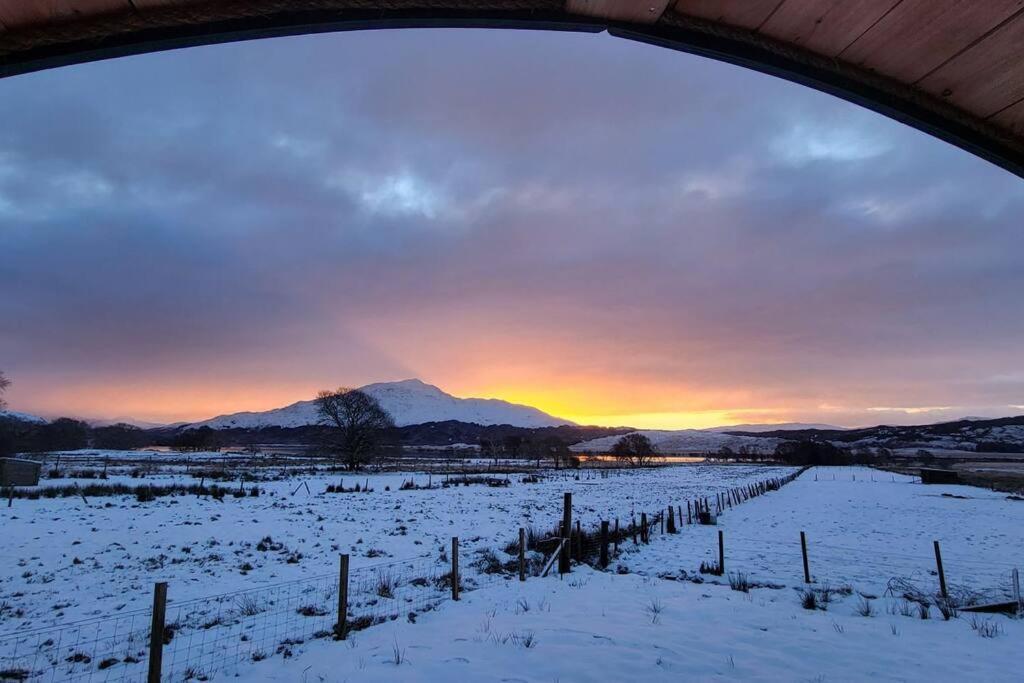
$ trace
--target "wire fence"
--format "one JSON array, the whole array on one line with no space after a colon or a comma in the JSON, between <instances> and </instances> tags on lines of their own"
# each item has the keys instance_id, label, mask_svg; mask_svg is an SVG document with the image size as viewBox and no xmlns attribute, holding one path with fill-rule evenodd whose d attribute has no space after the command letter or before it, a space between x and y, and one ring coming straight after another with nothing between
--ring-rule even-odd
<instances>
[{"instance_id":1,"label":"wire fence","mask_svg":"<svg viewBox=\"0 0 1024 683\"><path fill-rule=\"evenodd\" d=\"M162 628L162 681L199 681L238 675L243 666L272 656L291 657L299 645L318 639L333 639L396 619L412 621L452 597L453 565L447 552L435 557L418 557L359 567L347 573L346 617L343 630L339 622L341 577L339 572L167 604ZM0 681L101 681L110 683L147 681L153 608L58 626L0 636ZM510 579L508 572L483 573L471 566L458 574L459 591L470 591Z\"/></svg>"},{"instance_id":2,"label":"wire fence","mask_svg":"<svg viewBox=\"0 0 1024 683\"><path fill-rule=\"evenodd\" d=\"M291 658L302 644L319 639L341 639L353 632L398 619L412 621L454 596L453 581L463 592L514 579L521 565L524 579L552 566L558 552L572 560L605 569L626 549L639 549L656 538L712 532L717 516L750 499L775 491L800 476L800 472L747 484L657 510L631 510L627 517L584 526L578 518L566 534L563 521L548 530L522 529L523 545L518 538L504 546L505 558L488 550L463 559L463 571L455 571L455 555L448 552L358 567L348 572L346 559L339 570L297 580L182 601L167 602L161 630L153 629L153 609L144 609L47 628L0 635L0 681L147 682L152 636L162 644L161 680L178 682L244 675L244 667L272 656ZM702 572L731 578L741 575L750 585L795 586L810 578L817 588L883 580L891 595L924 600L941 592L940 578L920 553L888 547L865 549L811 540L809 576L804 576L801 538L781 543L760 537L717 533L718 543L690 543L692 563L700 562ZM963 556L949 550L946 591L963 605L1019 598L1018 573L1013 563L994 563ZM667 569L680 567L675 559Z\"/></svg>"}]
</instances>

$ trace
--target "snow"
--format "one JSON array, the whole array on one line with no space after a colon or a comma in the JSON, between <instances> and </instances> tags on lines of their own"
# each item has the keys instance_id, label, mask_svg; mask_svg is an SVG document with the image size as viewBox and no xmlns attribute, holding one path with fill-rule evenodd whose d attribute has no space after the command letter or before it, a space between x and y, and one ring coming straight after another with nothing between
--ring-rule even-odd
<instances>
[{"instance_id":1,"label":"snow","mask_svg":"<svg viewBox=\"0 0 1024 683\"><path fill-rule=\"evenodd\" d=\"M736 451L743 447L751 448L760 453L770 453L781 440L772 438L737 436L720 433L714 430L683 429L685 430L642 430L637 433L647 436L658 453L668 455L716 452L726 446ZM621 436L606 436L571 445L570 449L575 452L588 453L608 453Z\"/></svg>"},{"instance_id":2,"label":"snow","mask_svg":"<svg viewBox=\"0 0 1024 683\"><path fill-rule=\"evenodd\" d=\"M532 578L525 582L482 575L473 563L486 548L498 551L515 537L518 526L551 527L560 518L562 493L572 491L575 517L590 529L600 520L628 517L793 471L789 468L700 464L636 471L548 471L540 483L530 484L511 474L509 487L466 486L400 491L403 480L427 484L427 474L397 473L356 477L263 467L260 497L212 499L186 496L140 504L130 497L15 500L4 521L6 551L0 555L0 596L5 634L145 607L154 581L169 581L170 610L195 610L200 624L206 609L219 609L207 596L301 580L330 588L339 553L351 553L354 573L383 561L410 558L432 567L452 536L459 536L463 570L469 584L483 586L416 616L414 624L401 617L352 634L347 644L308 637L314 626L330 622L330 614L311 619L303 642L289 643L287 659L268 648L269 660L236 664L216 678L252 681L621 680L1017 680L1024 658L1019 647L1024 623L1001 616L977 617L999 627L996 638L978 638L967 615L948 621L901 616L884 592L890 577L908 576L926 590L935 591L933 540L940 540L950 588L992 589L1003 585L1012 567L1024 568L1024 504L997 493L963 486L924 486L915 479L864 468L814 468L784 487L725 511L717 527L683 526L677 535L656 533L650 546L626 543L608 573L579 568L566 577ZM814 587L852 585L852 596L835 596L827 611L801 609L798 590L804 588L798 532L807 532ZM722 578L697 573L701 561L717 559L717 531L725 534L726 569L775 586L735 593ZM141 480L127 476L113 465L111 482L195 482L200 473L159 465ZM199 632L234 652L238 634L216 624ZM370 493L326 494L324 488L342 477L346 486L370 484ZM856 615L860 595L871 596L875 616ZM260 550L257 542L268 535L281 546ZM393 664L397 648L405 663Z\"/></svg>"},{"instance_id":3,"label":"snow","mask_svg":"<svg viewBox=\"0 0 1024 683\"><path fill-rule=\"evenodd\" d=\"M437 387L415 379L396 382L369 384L360 389L378 400L383 408L391 414L397 426L403 426L452 420L483 425L507 425L535 428L573 424L566 420L550 416L537 409L496 399L458 398L446 393ZM215 429L277 427L298 427L315 424L318 420L315 399L295 403L285 407L263 412L243 412L219 416L205 421L193 423L190 427L208 426Z\"/></svg>"},{"instance_id":4,"label":"snow","mask_svg":"<svg viewBox=\"0 0 1024 683\"><path fill-rule=\"evenodd\" d=\"M261 467L256 473L261 478L282 477L258 483L262 496L217 500L189 495L140 503L128 496L97 498L16 499L4 519L5 547L0 556L0 599L12 610L24 610L22 620L6 619L3 630L43 626L105 614L125 605L144 605L153 581L167 580L173 600L183 600L264 584L310 577L334 570L338 552L352 552L354 568L384 560L433 555L457 535L468 558L486 548L498 549L516 538L520 526L552 527L561 517L563 491L573 491L575 513L586 527L618 516L624 525L633 511L653 512L666 504L793 471L789 468L699 465L637 471L615 470L606 479L586 470L577 482L574 471L549 471L539 484L519 483L523 475L511 475L508 488L476 486L400 491L405 480L427 485L428 475L404 472L372 475L308 473L303 469ZM108 479L44 479L43 486L102 484L198 484L210 468L161 467L157 458L139 479L128 474L132 467L111 467ZM328 483L369 486L371 493L325 494ZM288 546L280 552L267 554L254 549L267 534ZM287 563L289 553L302 553L301 563ZM247 562L254 566L243 578L238 567ZM237 488L237 475L221 484ZM433 475L429 480L437 486L445 476ZM69 603L57 610L51 608L55 603ZM231 464L219 460L217 470Z\"/></svg>"},{"instance_id":5,"label":"snow","mask_svg":"<svg viewBox=\"0 0 1024 683\"><path fill-rule=\"evenodd\" d=\"M968 585L979 590L1008 589L1012 569L1024 570L1024 503L1008 499L1005 494L967 486L921 485L919 479L860 467L845 468L813 468L779 491L753 499L721 515L718 527L688 527L678 540L651 548L640 560L624 560L631 570L653 575L695 573L703 560L717 560L717 531L724 531L727 571L743 571L753 580L797 586L803 579L799 532L806 533L812 577L820 584L847 585L877 595L884 593L890 577L907 576L930 587L937 587L933 542L939 540L948 583Z\"/></svg>"},{"instance_id":6,"label":"snow","mask_svg":"<svg viewBox=\"0 0 1024 683\"><path fill-rule=\"evenodd\" d=\"M6 410L0 410L0 419L9 419L36 424L45 424L49 421L41 417L21 412Z\"/></svg>"},{"instance_id":7,"label":"snow","mask_svg":"<svg viewBox=\"0 0 1024 683\"><path fill-rule=\"evenodd\" d=\"M348 643L318 642L293 660L275 658L243 668L243 680L285 683L300 680L330 683L345 681L517 681L547 683L554 681L821 681L906 680L1016 681L1024 660L1019 647L1024 625L996 616L1005 634L991 640L977 637L966 618L947 622L881 614L870 618L854 615L851 604L835 604L828 612L802 610L793 591L756 590L749 594L734 592L723 586L702 586L578 569L564 578L533 579L467 593L459 603L449 603L418 618L415 624L398 620L354 635ZM656 622L651 616L651 604L661 607ZM395 665L395 649L403 656L403 663ZM523 637L532 637L530 648L522 646Z\"/></svg>"}]
</instances>

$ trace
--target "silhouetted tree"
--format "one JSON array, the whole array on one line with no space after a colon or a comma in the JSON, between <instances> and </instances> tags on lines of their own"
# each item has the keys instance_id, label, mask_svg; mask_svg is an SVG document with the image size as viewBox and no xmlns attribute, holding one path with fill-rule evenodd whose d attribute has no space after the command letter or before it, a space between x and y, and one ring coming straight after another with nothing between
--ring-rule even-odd
<instances>
[{"instance_id":1,"label":"silhouetted tree","mask_svg":"<svg viewBox=\"0 0 1024 683\"><path fill-rule=\"evenodd\" d=\"M655 450L649 438L638 432L622 436L612 447L611 454L618 459L626 462L635 467L642 467L648 465L656 454Z\"/></svg>"},{"instance_id":2,"label":"silhouetted tree","mask_svg":"<svg viewBox=\"0 0 1024 683\"><path fill-rule=\"evenodd\" d=\"M520 457L522 453L524 442L523 437L518 435L507 435L502 440L502 449L507 459L516 459Z\"/></svg>"},{"instance_id":3,"label":"silhouetted tree","mask_svg":"<svg viewBox=\"0 0 1024 683\"><path fill-rule=\"evenodd\" d=\"M547 458L551 460L556 469L568 462L568 460L571 454L565 441L558 437L554 436L550 436L545 439L543 443L543 451Z\"/></svg>"},{"instance_id":4,"label":"silhouetted tree","mask_svg":"<svg viewBox=\"0 0 1024 683\"><path fill-rule=\"evenodd\" d=\"M357 389L340 388L334 391L321 391L316 398L319 421L322 426L322 446L337 458L343 460L348 469L356 471L372 460L379 450L384 431L394 427L394 420L375 398Z\"/></svg>"},{"instance_id":5,"label":"silhouetted tree","mask_svg":"<svg viewBox=\"0 0 1024 683\"><path fill-rule=\"evenodd\" d=\"M185 452L220 451L218 432L207 425L197 428L184 429L171 440L171 446L174 450Z\"/></svg>"},{"instance_id":6,"label":"silhouetted tree","mask_svg":"<svg viewBox=\"0 0 1024 683\"><path fill-rule=\"evenodd\" d=\"M39 427L36 432L36 444L34 450L44 452L76 450L87 447L90 434L90 429L87 423L70 418L62 417Z\"/></svg>"},{"instance_id":7,"label":"silhouetted tree","mask_svg":"<svg viewBox=\"0 0 1024 683\"><path fill-rule=\"evenodd\" d=\"M119 450L130 450L144 446L145 436L143 430L136 426L124 423L119 423L112 425L93 428L93 446L100 449Z\"/></svg>"}]
</instances>

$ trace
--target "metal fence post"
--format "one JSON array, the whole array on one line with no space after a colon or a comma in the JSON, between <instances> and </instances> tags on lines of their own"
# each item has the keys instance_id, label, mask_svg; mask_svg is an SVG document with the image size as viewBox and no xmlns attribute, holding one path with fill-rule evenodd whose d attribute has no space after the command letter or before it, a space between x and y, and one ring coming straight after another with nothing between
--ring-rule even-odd
<instances>
[{"instance_id":1,"label":"metal fence post","mask_svg":"<svg viewBox=\"0 0 1024 683\"><path fill-rule=\"evenodd\" d=\"M147 683L160 683L162 670L162 661L166 606L167 582L158 582L154 586L148 669Z\"/></svg>"}]
</instances>

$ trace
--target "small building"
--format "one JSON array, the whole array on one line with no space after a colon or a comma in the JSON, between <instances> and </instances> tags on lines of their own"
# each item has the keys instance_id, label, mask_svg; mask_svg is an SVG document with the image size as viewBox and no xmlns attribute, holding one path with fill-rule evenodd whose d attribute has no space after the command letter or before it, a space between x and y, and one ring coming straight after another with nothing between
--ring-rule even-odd
<instances>
[{"instance_id":1,"label":"small building","mask_svg":"<svg viewBox=\"0 0 1024 683\"><path fill-rule=\"evenodd\" d=\"M27 486L36 486L39 482L42 463L30 460L13 458L0 458L0 487Z\"/></svg>"},{"instance_id":2,"label":"small building","mask_svg":"<svg viewBox=\"0 0 1024 683\"><path fill-rule=\"evenodd\" d=\"M923 484L960 484L958 471L949 469L927 468L921 468L920 471L921 480Z\"/></svg>"}]
</instances>

